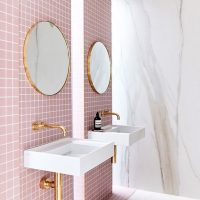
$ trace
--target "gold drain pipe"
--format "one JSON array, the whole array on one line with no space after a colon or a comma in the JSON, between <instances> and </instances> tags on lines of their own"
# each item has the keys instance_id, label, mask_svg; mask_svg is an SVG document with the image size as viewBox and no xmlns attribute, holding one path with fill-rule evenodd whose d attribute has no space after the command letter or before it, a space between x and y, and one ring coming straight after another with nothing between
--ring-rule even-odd
<instances>
[{"instance_id":1,"label":"gold drain pipe","mask_svg":"<svg viewBox=\"0 0 200 200\"><path fill-rule=\"evenodd\" d=\"M54 192L54 199L57 200L62 200L62 189L63 183L62 178L62 174L58 173L55 173L54 176L55 185Z\"/></svg>"},{"instance_id":2,"label":"gold drain pipe","mask_svg":"<svg viewBox=\"0 0 200 200\"><path fill-rule=\"evenodd\" d=\"M117 147L118 146L114 145L114 154L111 161L114 165L117 161Z\"/></svg>"},{"instance_id":3,"label":"gold drain pipe","mask_svg":"<svg viewBox=\"0 0 200 200\"><path fill-rule=\"evenodd\" d=\"M62 174L58 173L54 173L54 180L50 180L47 176L44 176L40 181L40 188L43 189L47 189L54 188L54 199L57 200L62 200L62 193L63 179L62 181L63 177Z\"/></svg>"}]
</instances>

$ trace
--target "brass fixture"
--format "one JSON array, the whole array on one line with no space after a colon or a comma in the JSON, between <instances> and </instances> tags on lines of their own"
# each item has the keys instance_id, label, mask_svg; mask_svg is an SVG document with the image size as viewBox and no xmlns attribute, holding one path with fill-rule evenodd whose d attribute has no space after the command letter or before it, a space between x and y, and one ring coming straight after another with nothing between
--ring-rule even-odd
<instances>
[{"instance_id":1,"label":"brass fixture","mask_svg":"<svg viewBox=\"0 0 200 200\"><path fill-rule=\"evenodd\" d=\"M42 177L42 179L40 181L40 187L41 189L45 189L54 188L55 184L54 186L54 181L50 180L47 176L46 176Z\"/></svg>"},{"instance_id":2,"label":"brass fixture","mask_svg":"<svg viewBox=\"0 0 200 200\"><path fill-rule=\"evenodd\" d=\"M40 181L40 188L43 189L47 189L54 188L54 199L57 200L62 200L62 190L63 182L62 178L63 180L62 174L58 173L54 173L54 180L50 180L48 177L44 176Z\"/></svg>"},{"instance_id":3,"label":"brass fixture","mask_svg":"<svg viewBox=\"0 0 200 200\"><path fill-rule=\"evenodd\" d=\"M57 200L62 200L62 192L63 180L62 174L58 173L54 173L54 180L50 180L47 176L42 177L42 179L40 181L40 188L43 189L47 189L54 188L54 199ZM45 128L58 128L62 130L64 136L68 135L67 134L67 132L64 126L53 124L49 124L41 121L37 121L32 123L32 130L36 131Z\"/></svg>"},{"instance_id":4,"label":"brass fixture","mask_svg":"<svg viewBox=\"0 0 200 200\"><path fill-rule=\"evenodd\" d=\"M114 145L114 154L111 161L113 164L117 162L117 147L118 146Z\"/></svg>"},{"instance_id":5,"label":"brass fixture","mask_svg":"<svg viewBox=\"0 0 200 200\"><path fill-rule=\"evenodd\" d=\"M66 128L63 126L54 124L50 124L40 121L36 121L38 122L33 122L32 125L32 130L36 131L44 128L57 128L61 129L64 136L68 135L67 134Z\"/></svg>"},{"instance_id":6,"label":"brass fixture","mask_svg":"<svg viewBox=\"0 0 200 200\"><path fill-rule=\"evenodd\" d=\"M54 175L55 185L54 191L55 189L54 198L56 200L62 200L62 193L63 179L62 181L63 177L62 174L58 173L55 173Z\"/></svg>"},{"instance_id":7,"label":"brass fixture","mask_svg":"<svg viewBox=\"0 0 200 200\"><path fill-rule=\"evenodd\" d=\"M102 116L113 115L117 116L117 120L120 120L120 118L119 114L114 112L110 112L109 110L103 110L105 111L100 111L100 115Z\"/></svg>"}]
</instances>

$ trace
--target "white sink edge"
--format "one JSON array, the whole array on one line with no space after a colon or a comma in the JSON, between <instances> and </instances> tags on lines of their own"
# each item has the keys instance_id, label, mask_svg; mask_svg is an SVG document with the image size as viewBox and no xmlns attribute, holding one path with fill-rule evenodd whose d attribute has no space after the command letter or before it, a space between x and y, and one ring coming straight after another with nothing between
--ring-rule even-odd
<instances>
[{"instance_id":1,"label":"white sink edge","mask_svg":"<svg viewBox=\"0 0 200 200\"><path fill-rule=\"evenodd\" d=\"M24 152L28 152L38 154L48 155L52 154L57 157L62 157L67 155L61 155L54 153L52 153L48 151L44 152L34 151L34 149L39 147L42 146L50 144L48 143L46 144L35 147L25 150L24 151ZM99 147L104 147L112 145L114 145L114 142L107 142L96 140L90 139L86 139L84 140L88 140L92 142L103 144L102 146ZM95 149L90 152L86 154L84 154L78 157L68 156L69 157L75 159L77 159L87 157L87 155L95 153L95 152L99 151L99 149ZM53 142L55 141L51 142L51 143L55 143ZM58 141L57 139L56 141ZM94 144L93 146L95 146Z\"/></svg>"},{"instance_id":2,"label":"white sink edge","mask_svg":"<svg viewBox=\"0 0 200 200\"><path fill-rule=\"evenodd\" d=\"M85 142L82 144L93 146L90 144L94 144L97 148L88 153L76 157L74 156L70 156L62 155L46 152L44 152L40 151L38 149L46 146L51 145L50 146L60 141L61 140L65 141L65 138L63 138L32 148L30 148L26 150L24 150L24 167L31 169L38 170L46 171L65 174L68 175L77 176L81 176L91 170L105 161L109 159L113 156L113 149L114 143L112 142L92 141L94 140L88 139L87 139L66 138L66 141L81 141ZM62 165L67 166L71 161L76 163L76 165L74 169L74 165L70 167L64 167L63 169ZM58 164L58 162L63 164L52 166L52 160L55 160ZM37 149L39 151L33 151ZM95 158L99 157L99 159L95 159ZM42 159L45 162L41 162ZM41 164L35 164L39 162ZM87 163L91 163L88 166Z\"/></svg>"},{"instance_id":3,"label":"white sink edge","mask_svg":"<svg viewBox=\"0 0 200 200\"><path fill-rule=\"evenodd\" d=\"M88 132L88 138L96 141L107 142L114 142L115 145L124 146L128 147L131 146L138 141L145 137L145 127L140 125L141 126L134 126L116 125L107 125L103 127L104 129L104 131L100 131L90 130ZM133 130L128 131L124 130L121 132L114 131L117 130L119 128L129 128L129 127ZM105 128L109 127L111 126L116 126L116 128L106 130Z\"/></svg>"},{"instance_id":4,"label":"white sink edge","mask_svg":"<svg viewBox=\"0 0 200 200\"><path fill-rule=\"evenodd\" d=\"M65 137L66 138L62 138L52 141L51 141L47 143L38 145L34 147L30 147L30 148L24 150L24 151L27 150L27 151L30 150L36 149L42 147L40 146L46 147L44 146L49 146L50 142L51 144L52 145L58 143L60 142L58 141L65 140L69 141L69 142L73 140L74 141L81 142L77 144L84 143L90 143L90 140L92 140L88 138L86 139L81 139L77 138ZM109 142L105 142L97 141L95 142L100 145L108 143ZM94 144L90 144L91 146L95 146Z\"/></svg>"}]
</instances>

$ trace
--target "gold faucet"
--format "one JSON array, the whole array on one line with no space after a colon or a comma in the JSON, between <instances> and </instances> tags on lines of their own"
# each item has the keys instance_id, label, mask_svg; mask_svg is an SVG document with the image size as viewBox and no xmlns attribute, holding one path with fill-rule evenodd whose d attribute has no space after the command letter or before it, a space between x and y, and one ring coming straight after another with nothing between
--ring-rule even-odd
<instances>
[{"instance_id":1,"label":"gold faucet","mask_svg":"<svg viewBox=\"0 0 200 200\"><path fill-rule=\"evenodd\" d=\"M61 129L64 136L68 135L67 134L66 128L63 126L54 124L50 124L40 121L36 121L38 122L33 122L32 125L32 130L37 131L35 130L39 130L45 128L57 128Z\"/></svg>"},{"instance_id":2,"label":"gold faucet","mask_svg":"<svg viewBox=\"0 0 200 200\"><path fill-rule=\"evenodd\" d=\"M113 115L117 116L117 120L120 120L120 118L119 114L114 112L110 112L109 110L103 110L105 111L100 111L100 115L102 116Z\"/></svg>"}]
</instances>

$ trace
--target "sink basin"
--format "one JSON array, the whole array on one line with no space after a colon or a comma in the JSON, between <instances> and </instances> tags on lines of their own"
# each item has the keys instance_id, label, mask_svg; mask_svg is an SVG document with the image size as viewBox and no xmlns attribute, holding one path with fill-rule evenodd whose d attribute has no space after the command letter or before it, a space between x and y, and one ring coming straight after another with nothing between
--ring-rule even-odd
<instances>
[{"instance_id":1,"label":"sink basin","mask_svg":"<svg viewBox=\"0 0 200 200\"><path fill-rule=\"evenodd\" d=\"M136 142L137 141L141 139L145 136L145 128L143 127L122 126L120 126L122 125L109 125L101 128L103 129L99 131L90 131L88 132L88 136L91 140L92 139L105 142L114 142L115 145L130 146Z\"/></svg>"},{"instance_id":2,"label":"sink basin","mask_svg":"<svg viewBox=\"0 0 200 200\"><path fill-rule=\"evenodd\" d=\"M24 167L35 169L42 170L59 173L70 175L80 176L113 156L113 148L114 144L109 142L109 143L93 141L94 140L83 139L64 138L38 147L30 149L24 151Z\"/></svg>"}]
</instances>

